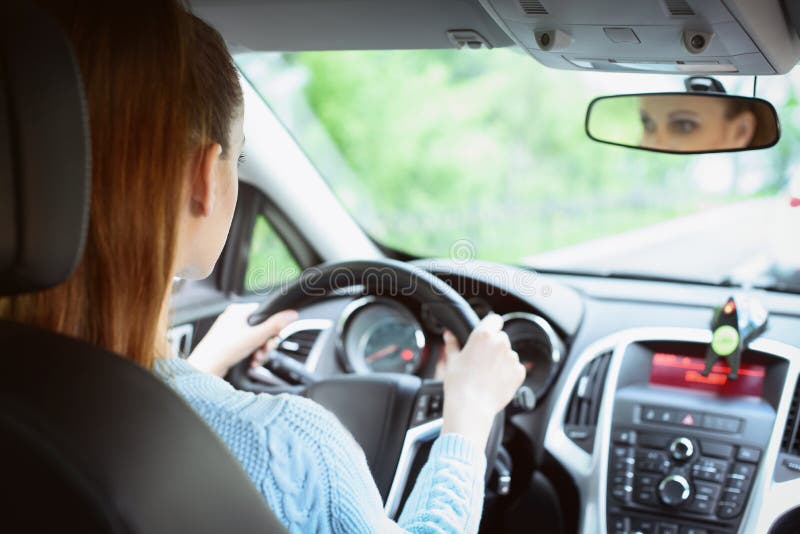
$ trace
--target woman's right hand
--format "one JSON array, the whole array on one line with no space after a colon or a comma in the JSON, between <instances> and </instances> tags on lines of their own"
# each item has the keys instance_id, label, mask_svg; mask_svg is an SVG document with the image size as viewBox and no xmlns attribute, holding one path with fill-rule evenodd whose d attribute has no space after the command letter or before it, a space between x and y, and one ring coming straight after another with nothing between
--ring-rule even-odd
<instances>
[{"instance_id":1,"label":"woman's right hand","mask_svg":"<svg viewBox=\"0 0 800 534\"><path fill-rule=\"evenodd\" d=\"M516 352L512 351L508 335L502 331L503 321L499 315L489 313L470 335L464 347L460 349L458 342L449 330L445 332L444 393L443 422L442 433L457 433L465 436L481 449L485 448L495 415L508 404L524 380L526 372Z\"/></svg>"}]
</instances>

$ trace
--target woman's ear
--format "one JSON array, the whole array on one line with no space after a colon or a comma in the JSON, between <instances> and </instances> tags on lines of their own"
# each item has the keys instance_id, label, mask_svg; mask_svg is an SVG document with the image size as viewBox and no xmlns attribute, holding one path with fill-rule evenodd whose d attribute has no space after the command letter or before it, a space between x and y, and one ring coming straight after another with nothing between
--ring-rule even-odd
<instances>
[{"instance_id":1,"label":"woman's ear","mask_svg":"<svg viewBox=\"0 0 800 534\"><path fill-rule=\"evenodd\" d=\"M755 114L751 111L743 111L733 118L732 132L733 136L732 140L733 148L746 148L751 144L757 127L757 120Z\"/></svg>"},{"instance_id":2,"label":"woman's ear","mask_svg":"<svg viewBox=\"0 0 800 534\"><path fill-rule=\"evenodd\" d=\"M222 153L222 149L219 143L213 143L198 148L190 172L190 207L192 215L196 216L205 217L212 213L215 201L215 186L217 165Z\"/></svg>"}]
</instances>

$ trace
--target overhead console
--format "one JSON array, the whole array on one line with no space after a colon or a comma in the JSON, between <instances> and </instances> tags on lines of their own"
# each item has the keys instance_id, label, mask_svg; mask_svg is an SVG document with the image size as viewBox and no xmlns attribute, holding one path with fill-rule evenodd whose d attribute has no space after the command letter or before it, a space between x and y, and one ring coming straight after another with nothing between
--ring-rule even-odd
<instances>
[{"instance_id":1,"label":"overhead console","mask_svg":"<svg viewBox=\"0 0 800 534\"><path fill-rule=\"evenodd\" d=\"M621 72L654 72L684 74L739 74L758 75L787 73L800 59L800 38L785 16L779 0L644 0L633 2L622 0L479 0L485 9L516 43L541 63L552 68Z\"/></svg>"},{"instance_id":2,"label":"overhead console","mask_svg":"<svg viewBox=\"0 0 800 534\"><path fill-rule=\"evenodd\" d=\"M581 532L708 533L765 532L784 513L797 505L796 496L800 490L800 472L791 472L797 423L796 383L800 369L800 349L765 339L756 340L743 354L738 380L729 379L729 368L719 363L704 377L704 355L712 334L702 329L633 329L599 342L581 355L576 365L562 380L572 394L555 405L545 440L545 447L573 476L584 501Z\"/></svg>"}]
</instances>

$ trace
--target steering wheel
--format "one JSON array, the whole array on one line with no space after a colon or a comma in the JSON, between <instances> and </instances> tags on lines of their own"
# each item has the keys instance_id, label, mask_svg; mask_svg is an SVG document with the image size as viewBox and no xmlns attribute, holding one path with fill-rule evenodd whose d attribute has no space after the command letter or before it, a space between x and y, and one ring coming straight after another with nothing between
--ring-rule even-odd
<instances>
[{"instance_id":1,"label":"steering wheel","mask_svg":"<svg viewBox=\"0 0 800 534\"><path fill-rule=\"evenodd\" d=\"M441 427L441 408L437 413L431 403L443 400L442 382L424 381L415 376L393 373L378 374L340 375L312 383L303 390L292 390L317 402L335 414L364 449L371 471L391 517L396 515L400 502L410 489L408 479L416 450L427 440L437 436ZM257 324L277 312L338 293L347 288L362 287L364 294L391 297L403 296L426 306L437 321L452 332L463 346L479 320L472 308L453 288L435 276L414 266L394 260L360 260L325 264L305 270L300 277L274 297L264 302L250 317L249 324ZM486 476L488 480L495 462L502 437L504 415L502 411L496 416L486 449L487 465ZM235 387L247 388L242 365L249 365L246 360L228 377Z\"/></svg>"}]
</instances>

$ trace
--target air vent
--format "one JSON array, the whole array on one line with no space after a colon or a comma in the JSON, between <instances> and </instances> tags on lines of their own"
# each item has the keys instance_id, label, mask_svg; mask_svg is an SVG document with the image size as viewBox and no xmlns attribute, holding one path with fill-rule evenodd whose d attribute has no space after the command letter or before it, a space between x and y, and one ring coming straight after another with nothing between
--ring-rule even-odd
<instances>
[{"instance_id":1,"label":"air vent","mask_svg":"<svg viewBox=\"0 0 800 534\"><path fill-rule=\"evenodd\" d=\"M526 15L546 15L549 13L539 0L520 0L520 6Z\"/></svg>"},{"instance_id":2,"label":"air vent","mask_svg":"<svg viewBox=\"0 0 800 534\"><path fill-rule=\"evenodd\" d=\"M321 331L320 329L307 329L297 331L292 333L282 340L278 347L279 351L302 363L305 363Z\"/></svg>"},{"instance_id":3,"label":"air vent","mask_svg":"<svg viewBox=\"0 0 800 534\"><path fill-rule=\"evenodd\" d=\"M671 16L694 16L695 14L694 10L691 8L686 0L664 0L664 6Z\"/></svg>"},{"instance_id":4,"label":"air vent","mask_svg":"<svg viewBox=\"0 0 800 534\"><path fill-rule=\"evenodd\" d=\"M800 417L798 417L798 411L800 408L800 379L799 377L792 399L781 444L781 452L800 456L800 433L798 427L800 423Z\"/></svg>"},{"instance_id":5,"label":"air vent","mask_svg":"<svg viewBox=\"0 0 800 534\"><path fill-rule=\"evenodd\" d=\"M587 452L592 452L606 376L612 352L605 352L593 359L583 370L572 392L564 423L567 436Z\"/></svg>"}]
</instances>

